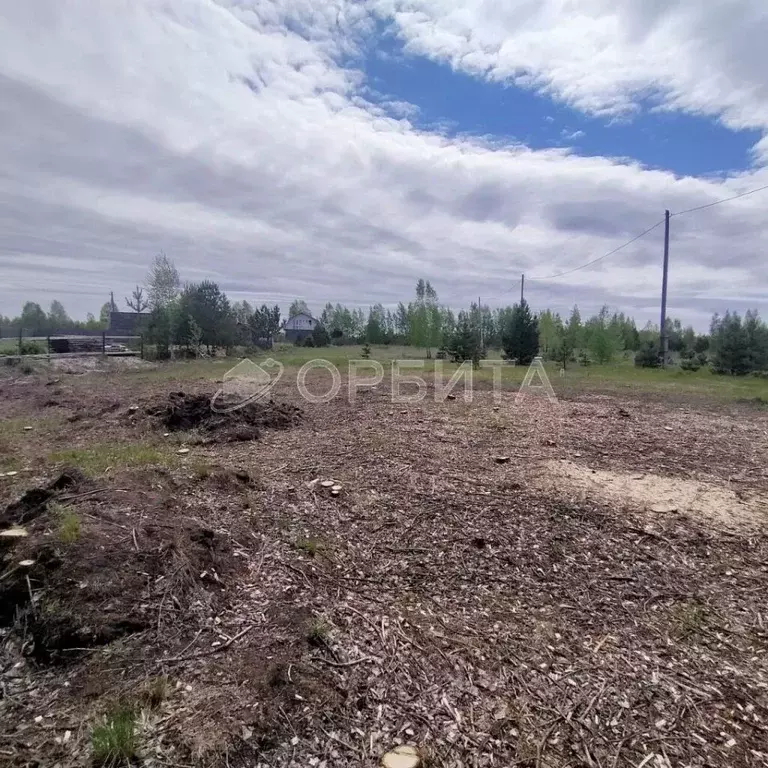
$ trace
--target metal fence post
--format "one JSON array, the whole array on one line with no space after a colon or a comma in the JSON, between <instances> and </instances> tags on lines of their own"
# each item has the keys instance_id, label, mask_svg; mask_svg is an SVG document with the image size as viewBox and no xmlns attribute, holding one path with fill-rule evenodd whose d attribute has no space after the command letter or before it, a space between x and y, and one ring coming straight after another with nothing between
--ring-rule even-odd
<instances>
[{"instance_id":1,"label":"metal fence post","mask_svg":"<svg viewBox=\"0 0 768 768\"><path fill-rule=\"evenodd\" d=\"M106 333L104 330L102 333L102 355L105 356L106 354Z\"/></svg>"}]
</instances>

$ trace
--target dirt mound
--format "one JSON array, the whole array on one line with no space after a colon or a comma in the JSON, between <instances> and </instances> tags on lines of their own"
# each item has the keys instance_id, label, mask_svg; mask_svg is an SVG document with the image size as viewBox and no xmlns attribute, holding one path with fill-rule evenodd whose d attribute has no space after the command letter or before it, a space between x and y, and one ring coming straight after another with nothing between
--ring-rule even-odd
<instances>
[{"instance_id":1,"label":"dirt mound","mask_svg":"<svg viewBox=\"0 0 768 768\"><path fill-rule=\"evenodd\" d=\"M71 488L84 482L78 472L66 471L44 487L30 489L4 511L0 530L22 530L24 535L0 537L0 627L15 628L27 638L26 653L42 664L70 662L87 650L160 625L163 614L184 612L192 601L203 607L218 598L220 576L228 574L235 565L229 544L213 531L187 521L174 525L149 523L126 530L112 504L95 501L93 491L85 494L71 493Z\"/></svg>"},{"instance_id":2,"label":"dirt mound","mask_svg":"<svg viewBox=\"0 0 768 768\"><path fill-rule=\"evenodd\" d=\"M150 415L159 418L164 426L170 431L185 431L196 429L208 434L211 440L251 440L258 439L263 429L287 429L296 425L303 416L301 409L295 406L270 400L265 402L254 401L236 410L221 413L213 410L211 406L212 398L205 394L189 394L182 392L175 392L170 395L167 403L147 409Z\"/></svg>"},{"instance_id":3,"label":"dirt mound","mask_svg":"<svg viewBox=\"0 0 768 768\"><path fill-rule=\"evenodd\" d=\"M45 487L31 489L25 492L19 500L10 504L0 516L0 530L13 526L26 523L43 513L46 509L48 503L56 497L57 492L78 487L86 482L85 476L77 468L64 470L59 476Z\"/></svg>"}]
</instances>

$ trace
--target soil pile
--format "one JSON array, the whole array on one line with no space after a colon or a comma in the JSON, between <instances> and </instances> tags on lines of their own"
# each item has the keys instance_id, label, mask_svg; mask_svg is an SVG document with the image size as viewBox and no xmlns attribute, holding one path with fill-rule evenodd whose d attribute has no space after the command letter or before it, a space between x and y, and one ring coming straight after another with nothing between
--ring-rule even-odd
<instances>
[{"instance_id":1,"label":"soil pile","mask_svg":"<svg viewBox=\"0 0 768 768\"><path fill-rule=\"evenodd\" d=\"M85 483L85 477L77 468L65 469L59 476L45 487L33 488L25 492L19 500L8 505L4 512L0 513L0 530L24 524L40 515L46 511L48 503L55 498L58 492L68 489L75 488Z\"/></svg>"},{"instance_id":2,"label":"soil pile","mask_svg":"<svg viewBox=\"0 0 768 768\"><path fill-rule=\"evenodd\" d=\"M0 514L0 627L17 628L29 641L25 651L41 663L60 663L73 660L83 652L158 625L158 612L185 611L191 600L202 606L217 598L219 574L226 574L234 564L229 544L209 529L185 522L175 526L150 522L129 531L112 510L112 504L97 501L95 489L85 490L89 482L76 470L67 470L46 486L28 490ZM74 532L70 521L69 535L63 535L64 520L76 521Z\"/></svg>"},{"instance_id":3,"label":"soil pile","mask_svg":"<svg viewBox=\"0 0 768 768\"><path fill-rule=\"evenodd\" d=\"M290 404L278 403L271 399L265 402L253 401L236 410L225 412L217 412L211 408L212 398L205 394L189 394L182 392L175 392L170 395L167 403L148 409L149 414L158 418L169 431L186 431L196 429L208 435L211 442L219 440L227 441L250 440L259 439L262 429L288 429L299 423L304 415L301 409Z\"/></svg>"}]
</instances>

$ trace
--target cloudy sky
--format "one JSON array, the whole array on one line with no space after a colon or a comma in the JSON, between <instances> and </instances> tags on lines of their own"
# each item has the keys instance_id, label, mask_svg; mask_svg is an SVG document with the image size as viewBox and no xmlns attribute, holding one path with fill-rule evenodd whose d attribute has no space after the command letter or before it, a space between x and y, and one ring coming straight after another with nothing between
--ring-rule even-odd
<instances>
[{"instance_id":1,"label":"cloudy sky","mask_svg":"<svg viewBox=\"0 0 768 768\"><path fill-rule=\"evenodd\" d=\"M535 308L596 310L603 302L633 313L640 322L657 318L663 226L595 265L554 279L534 279L564 272L607 253L663 218L665 208L676 213L768 185L768 7L764 0L504 0L0 0L0 314L17 314L24 300L61 300L74 317L97 312L112 290L119 299L144 278L153 255L162 250L176 262L185 280L216 279L231 298L288 303L299 296L317 310L327 301L360 305L408 299L419 276L431 280L443 301L458 309L478 296L492 305L508 303L519 294L519 274L527 274L527 298ZM703 328L715 310L757 308L768 316L768 190L672 219L669 313Z\"/></svg>"}]
</instances>

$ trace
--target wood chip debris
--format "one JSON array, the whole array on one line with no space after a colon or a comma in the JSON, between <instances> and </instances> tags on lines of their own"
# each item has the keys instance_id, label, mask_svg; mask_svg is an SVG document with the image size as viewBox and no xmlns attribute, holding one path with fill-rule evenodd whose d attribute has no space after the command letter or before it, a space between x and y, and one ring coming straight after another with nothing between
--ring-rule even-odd
<instances>
[{"instance_id":1,"label":"wood chip debris","mask_svg":"<svg viewBox=\"0 0 768 768\"><path fill-rule=\"evenodd\" d=\"M14 526L0 531L0 537L9 539L16 538L23 538L28 536L28 531L24 528L18 526Z\"/></svg>"}]
</instances>

